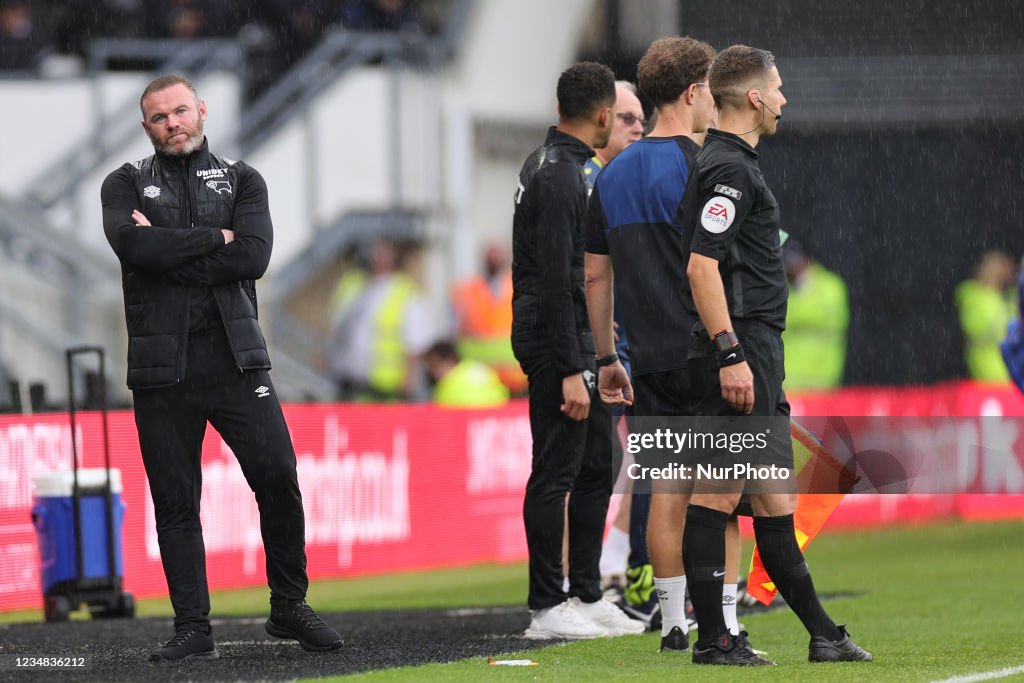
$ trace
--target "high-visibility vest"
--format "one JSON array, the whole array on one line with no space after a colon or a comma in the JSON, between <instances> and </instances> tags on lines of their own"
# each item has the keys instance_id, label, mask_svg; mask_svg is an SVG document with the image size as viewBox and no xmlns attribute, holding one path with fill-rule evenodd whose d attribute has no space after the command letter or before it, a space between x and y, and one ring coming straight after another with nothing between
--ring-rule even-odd
<instances>
[{"instance_id":1,"label":"high-visibility vest","mask_svg":"<svg viewBox=\"0 0 1024 683\"><path fill-rule=\"evenodd\" d=\"M374 333L373 358L368 375L368 383L374 389L384 394L397 394L404 385L408 374L407 353L402 332L404 312L407 304L416 291L416 285L409 277L402 274L394 274L392 278L387 294L373 317Z\"/></svg>"},{"instance_id":2,"label":"high-visibility vest","mask_svg":"<svg viewBox=\"0 0 1024 683\"><path fill-rule=\"evenodd\" d=\"M509 397L509 391L492 368L478 361L462 360L438 381L434 394L434 399L437 404L450 407L467 408L479 408L496 407L505 403Z\"/></svg>"},{"instance_id":3,"label":"high-visibility vest","mask_svg":"<svg viewBox=\"0 0 1024 683\"><path fill-rule=\"evenodd\" d=\"M785 331L782 336L785 349L785 376L784 388L788 391L835 388L840 384L844 370L849 312L847 289L842 279L819 264L811 263L805 272L798 288L791 288L789 297Z\"/></svg>"},{"instance_id":4,"label":"high-visibility vest","mask_svg":"<svg viewBox=\"0 0 1024 683\"><path fill-rule=\"evenodd\" d=\"M387 292L376 311L372 315L373 335L372 356L367 375L367 381L370 387L383 394L397 394L405 384L407 376L407 353L403 337L403 319L406 306L417 290L415 283L408 275L397 273L391 276ZM360 270L352 270L344 274L332 294L331 304L332 314L332 327L342 323L344 317L359 298L364 294L369 281L367 274Z\"/></svg>"},{"instance_id":5,"label":"high-visibility vest","mask_svg":"<svg viewBox=\"0 0 1024 683\"><path fill-rule=\"evenodd\" d=\"M998 345L1005 336L1007 326L1015 313L1012 298L973 279L962 282L956 289L955 297L965 341L965 359L970 377L980 381L1005 382L1009 380L1009 375Z\"/></svg>"},{"instance_id":6,"label":"high-visibility vest","mask_svg":"<svg viewBox=\"0 0 1024 683\"><path fill-rule=\"evenodd\" d=\"M360 269L348 269L343 274L333 290L330 302L331 328L336 326L366 286L367 278L366 272Z\"/></svg>"},{"instance_id":7,"label":"high-visibility vest","mask_svg":"<svg viewBox=\"0 0 1024 683\"><path fill-rule=\"evenodd\" d=\"M457 346L461 358L478 361L494 368L505 385L513 392L520 392L526 388L526 380L513 353L511 342L512 312L512 282L510 272L501 279L499 291L495 293L483 277L475 277L454 285L452 292L452 300L459 323Z\"/></svg>"}]
</instances>

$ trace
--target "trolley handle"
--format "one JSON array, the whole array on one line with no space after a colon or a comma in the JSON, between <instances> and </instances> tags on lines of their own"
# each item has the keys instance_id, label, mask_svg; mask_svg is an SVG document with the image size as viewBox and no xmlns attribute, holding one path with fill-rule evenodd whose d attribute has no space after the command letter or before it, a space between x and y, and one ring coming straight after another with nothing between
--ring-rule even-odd
<instances>
[{"instance_id":1,"label":"trolley handle","mask_svg":"<svg viewBox=\"0 0 1024 683\"><path fill-rule=\"evenodd\" d=\"M113 535L114 531L109 436L108 411L106 391L105 352L103 347L95 345L81 345L66 349L69 417L71 430L72 470L72 494L76 555L77 575L79 579L83 577L83 565L80 498L81 498L77 472L78 468L77 417L74 376L74 360L76 356L95 354L98 360L99 388L99 398L102 426L105 477L104 490L108 544L108 563L110 579L116 574Z\"/></svg>"}]
</instances>

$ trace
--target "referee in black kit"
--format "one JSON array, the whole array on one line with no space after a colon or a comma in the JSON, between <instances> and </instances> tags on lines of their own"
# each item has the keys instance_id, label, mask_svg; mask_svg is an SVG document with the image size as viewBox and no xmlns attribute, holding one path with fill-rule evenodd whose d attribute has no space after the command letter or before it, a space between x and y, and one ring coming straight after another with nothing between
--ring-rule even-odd
<instances>
[{"instance_id":1,"label":"referee in black kit","mask_svg":"<svg viewBox=\"0 0 1024 683\"><path fill-rule=\"evenodd\" d=\"M161 557L174 612L175 636L149 656L152 662L168 662L218 657L209 618L210 606L200 514L202 441L208 422L220 433L237 458L259 507L272 609L265 629L273 636L297 640L306 651L325 651L340 648L343 639L305 603L307 585L303 508L291 438L269 374L270 360L257 318L254 282L268 267L273 238L266 183L258 172L243 162L226 159L210 151L203 131L208 109L187 79L172 74L152 81L141 95L142 125L153 143L155 155L122 166L106 177L101 190L104 232L121 265L128 334L128 385L132 390L141 450L153 500Z\"/></svg>"},{"instance_id":2,"label":"referee in black kit","mask_svg":"<svg viewBox=\"0 0 1024 683\"><path fill-rule=\"evenodd\" d=\"M585 61L564 70L557 83L558 125L550 128L544 143L527 158L519 175L513 223L513 350L529 382L529 413L533 440L531 472L524 501L524 518L529 554L529 605L533 615L525 636L532 639L576 639L641 633L645 628L602 597L599 564L604 526L613 483L610 408L594 397L596 364L612 364L618 356L595 360L584 292L583 220L589 192L582 165L609 139L614 119L615 80L610 68ZM570 593L563 592L562 551L566 493L570 491L568 517Z\"/></svg>"},{"instance_id":3,"label":"referee in black kit","mask_svg":"<svg viewBox=\"0 0 1024 683\"><path fill-rule=\"evenodd\" d=\"M689 303L701 318L691 338L691 378L700 397L697 412L703 416L753 415L788 420L790 408L781 386L784 378L782 335L785 323L788 288L781 250L779 208L759 169L756 148L761 137L775 134L786 103L773 54L764 50L736 44L718 54L711 67L708 81L719 112L719 130L710 130L689 180L684 209L685 238L691 246L687 274L690 286ZM726 491L696 488L687 512L683 556L700 633L691 657L698 664L771 665L728 631L720 609L725 560L724 532L729 514L737 507L744 481L718 482ZM751 493L756 541L769 576L810 634L809 661L870 661L872 656L856 645L842 626L837 626L822 608L794 534L795 494L766 492ZM775 439L768 464L792 470L793 452L787 429Z\"/></svg>"}]
</instances>

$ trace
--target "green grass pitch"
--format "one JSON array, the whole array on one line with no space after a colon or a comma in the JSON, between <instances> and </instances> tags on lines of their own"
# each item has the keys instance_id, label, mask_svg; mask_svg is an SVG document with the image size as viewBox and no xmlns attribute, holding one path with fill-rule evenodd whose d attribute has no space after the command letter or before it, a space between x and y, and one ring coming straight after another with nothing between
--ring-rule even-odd
<instances>
[{"instance_id":1,"label":"green grass pitch","mask_svg":"<svg viewBox=\"0 0 1024 683\"><path fill-rule=\"evenodd\" d=\"M1024 521L1008 523L951 523L859 533L827 532L814 541L806 554L820 592L851 595L828 601L825 606L838 623L847 623L856 641L875 655L874 663L811 664L806 661L808 637L794 615L786 609L743 619L755 646L766 651L779 666L757 670L693 666L687 657L660 655L656 634L550 646L516 655L502 655L500 659L528 658L540 664L532 667L491 667L482 659L374 672L347 678L371 681L609 681L624 680L748 681L771 680L802 681L930 681L1024 666ZM494 604L506 602L508 596L525 599L525 567L508 576L508 567L473 571L507 575L508 585L494 591ZM451 594L435 591L438 606L481 603L485 598L473 587ZM998 680L1024 680L1023 670ZM468 579L456 572L450 577L454 583Z\"/></svg>"},{"instance_id":2,"label":"green grass pitch","mask_svg":"<svg viewBox=\"0 0 1024 683\"><path fill-rule=\"evenodd\" d=\"M532 667L492 667L483 659L373 672L352 677L372 681L606 681L631 680L744 681L771 680L802 681L934 681L1007 669L1017 672L997 680L1024 680L1024 521L991 523L947 523L855 533L826 531L811 546L806 555L820 593L845 595L825 603L836 622L847 624L856 641L876 656L869 664L808 664L806 634L794 615L785 609L742 618L756 648L765 650L778 667L754 670L693 666L687 656L659 655L657 634L556 645L517 654L501 654L500 659L528 658L540 664ZM481 566L313 583L308 600L322 612L412 608L443 608L524 604L527 584L525 564ZM213 595L213 612L219 616L266 614L266 588L219 592ZM167 599L140 601L139 616L169 616ZM0 622L41 621L38 610L0 614Z\"/></svg>"}]
</instances>

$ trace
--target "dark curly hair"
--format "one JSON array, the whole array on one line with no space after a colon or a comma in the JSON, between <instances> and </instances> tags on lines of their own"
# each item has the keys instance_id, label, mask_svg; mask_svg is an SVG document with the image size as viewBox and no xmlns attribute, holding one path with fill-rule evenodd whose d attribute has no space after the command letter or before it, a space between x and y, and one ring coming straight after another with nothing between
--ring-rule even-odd
<instances>
[{"instance_id":1,"label":"dark curly hair","mask_svg":"<svg viewBox=\"0 0 1024 683\"><path fill-rule=\"evenodd\" d=\"M571 66L560 75L557 86L557 98L561 117L572 120L587 118L600 108L613 105L616 99L615 76L607 66L594 62L581 62Z\"/></svg>"},{"instance_id":2,"label":"dark curly hair","mask_svg":"<svg viewBox=\"0 0 1024 683\"><path fill-rule=\"evenodd\" d=\"M639 62L637 69L639 89L650 98L656 108L677 100L691 83L702 82L707 75L715 55L714 49L707 43L688 37L671 37L658 40L652 43Z\"/></svg>"},{"instance_id":3,"label":"dark curly hair","mask_svg":"<svg viewBox=\"0 0 1024 683\"><path fill-rule=\"evenodd\" d=\"M733 45L718 54L711 66L709 74L710 89L718 107L739 105L748 90L767 78L770 71L775 65L775 56L769 51L742 45Z\"/></svg>"}]
</instances>

